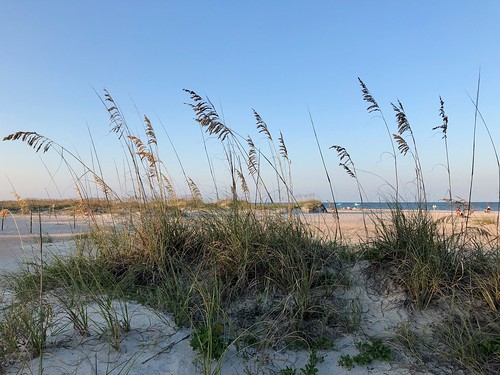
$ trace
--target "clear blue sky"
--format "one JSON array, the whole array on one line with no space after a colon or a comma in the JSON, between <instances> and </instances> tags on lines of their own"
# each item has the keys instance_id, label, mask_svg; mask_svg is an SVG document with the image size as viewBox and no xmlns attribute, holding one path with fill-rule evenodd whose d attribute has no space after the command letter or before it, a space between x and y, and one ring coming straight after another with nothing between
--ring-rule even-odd
<instances>
[{"instance_id":1,"label":"clear blue sky","mask_svg":"<svg viewBox=\"0 0 500 375\"><path fill-rule=\"evenodd\" d=\"M114 134L108 133L108 115L96 94L106 87L119 103L133 129L142 129L141 115L148 114L156 128L162 156L180 191L187 191L178 163L158 120L162 121L178 152L187 174L198 184L205 197L214 198L200 132L191 110L185 104L190 98L181 90L185 87L211 99L224 114L227 124L243 135L251 134L264 150L269 147L256 132L252 109L257 109L276 138L282 130L292 163L293 185L296 196L331 199L310 124L308 110L312 113L338 201L358 200L355 183L338 166L337 154L327 147L336 144L346 147L359 170L366 170L392 182L394 178L389 143L383 123L366 109L357 77L362 77L383 110L393 133L397 129L390 103L401 99L416 136L430 201L446 197L447 181L443 140L432 128L441 124L438 113L441 94L449 120L449 141L454 195L467 197L470 178L474 108L467 95L475 96L479 68L481 72L480 108L498 148L500 137L500 1L493 1L249 1L26 1L4 0L0 2L0 136L20 130L36 131L73 150L91 165L89 128L103 166L106 180L118 187L116 174L124 169L123 152ZM74 185L56 153L38 154L20 142L0 142L0 199L11 199L14 188L23 197L60 198L75 196ZM483 124L478 123L473 200L497 201L497 163ZM358 176L369 200L377 201L386 190L381 179L360 171ZM229 180L220 145L209 139L209 151L215 163L221 188L226 191ZM409 157L400 157L400 184L411 201L413 172ZM121 189L126 189L120 176Z\"/></svg>"}]
</instances>

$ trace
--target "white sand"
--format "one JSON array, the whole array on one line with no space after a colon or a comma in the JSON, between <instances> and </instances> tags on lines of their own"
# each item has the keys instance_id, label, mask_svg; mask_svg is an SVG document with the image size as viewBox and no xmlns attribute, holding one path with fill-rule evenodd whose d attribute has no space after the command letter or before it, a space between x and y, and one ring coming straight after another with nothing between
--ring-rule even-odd
<instances>
[{"instance_id":1,"label":"white sand","mask_svg":"<svg viewBox=\"0 0 500 375\"><path fill-rule=\"evenodd\" d=\"M12 271L18 269L19 262L30 261L37 259L40 247L40 227L38 215L34 213L32 220L29 215L10 215L5 218L4 223L3 231L0 231L0 272L5 271ZM41 228L43 248L53 253L62 252L72 249L74 236L87 230L88 226L87 220L79 217L75 218L65 215L49 215L45 213L41 215Z\"/></svg>"},{"instance_id":2,"label":"white sand","mask_svg":"<svg viewBox=\"0 0 500 375\"><path fill-rule=\"evenodd\" d=\"M49 336L48 344L43 359L43 374L159 374L183 374L190 375L203 373L200 356L189 345L191 329L176 327L171 317L167 314L159 314L143 306L133 302L127 302L131 325L131 331L120 333L119 350L113 349L105 336L106 325L98 308L94 304L89 304L90 326L90 336L86 337L77 333L69 323L67 318L61 311L56 317L56 326L52 328L53 335ZM399 353L392 363L375 362L367 366L357 365L350 371L338 365L339 357L347 354L354 355L358 353L354 344L367 336L383 338L387 342L391 342L396 328L403 323L415 320L403 306L404 294L400 292L392 292L387 295L381 295L372 290L366 289L369 284L363 275L362 266L358 265L352 269L355 282L351 288L339 292L338 296L345 298L346 303L353 300L359 301L361 308L361 325L359 334L344 336L336 340L334 349L317 353L324 358L323 362L317 365L318 374L412 374L429 373L422 367L418 368L414 359L409 360ZM288 366L299 369L305 366L309 358L309 351L279 351L257 352L250 349L238 354L235 347L231 346L226 354L220 362L222 374L273 374ZM7 368L6 374L28 373L38 374L39 357L24 364L16 364ZM123 302L114 301L114 309L120 317L123 311ZM220 364L215 360L212 365L213 370ZM401 348L393 347L393 353L398 353ZM426 318L425 326L432 322Z\"/></svg>"}]
</instances>

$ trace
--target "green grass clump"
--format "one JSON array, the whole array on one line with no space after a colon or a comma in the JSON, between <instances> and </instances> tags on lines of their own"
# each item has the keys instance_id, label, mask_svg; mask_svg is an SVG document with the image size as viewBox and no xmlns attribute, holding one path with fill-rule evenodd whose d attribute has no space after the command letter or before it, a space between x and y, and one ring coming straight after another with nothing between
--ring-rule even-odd
<instances>
[{"instance_id":1,"label":"green grass clump","mask_svg":"<svg viewBox=\"0 0 500 375\"><path fill-rule=\"evenodd\" d=\"M57 300L69 317L75 330L81 335L89 335L89 320L85 305L90 302L97 305L107 325L100 334L109 340L112 347L119 347L120 334L125 330L118 318L120 312L111 306L111 300L137 300L158 309L170 312L177 324L193 327L192 347L201 353L206 364L223 356L229 342L238 342L240 338L236 331L251 332L254 326L259 333L267 326L264 336L258 335L259 347L286 342L288 337L302 337L308 347L323 347L330 339L323 337L323 331L309 328L324 325L332 311L320 303L323 293L330 293L343 279L336 252L338 245L315 238L304 223L297 219L251 209L199 210L186 213L157 204L131 216L121 216L125 221L110 228L102 226L89 232L79 244L85 247L69 258L55 256L43 266L43 291ZM10 285L20 299L32 300L38 297L41 267L32 263L23 273L10 276ZM249 321L243 318L238 306L245 298L259 295L278 300L273 307L254 308L255 316ZM223 325L226 331L223 341L216 328ZM236 325L236 330L229 329L232 325Z\"/></svg>"},{"instance_id":2,"label":"green grass clump","mask_svg":"<svg viewBox=\"0 0 500 375\"><path fill-rule=\"evenodd\" d=\"M190 345L192 349L198 351L211 359L217 359L221 358L225 351L227 350L228 344L222 336L222 325L216 325L215 330L205 326L199 326L194 329L194 332L190 341Z\"/></svg>"},{"instance_id":3,"label":"green grass clump","mask_svg":"<svg viewBox=\"0 0 500 375\"><path fill-rule=\"evenodd\" d=\"M390 275L400 284L404 285L410 296L420 309L427 307L433 300L459 292L463 292L481 297L492 310L497 310L500 301L498 272L500 268L500 264L498 259L499 249L483 250L482 244L468 249L462 240L463 233L444 235L438 223L434 220L429 212L424 210L405 211L397 207L390 211L389 217L380 217L376 218L377 234L371 245L365 253L365 257L385 269L390 271ZM473 238L472 245L478 238Z\"/></svg>"},{"instance_id":4,"label":"green grass clump","mask_svg":"<svg viewBox=\"0 0 500 375\"><path fill-rule=\"evenodd\" d=\"M45 348L47 337L47 332L53 315L51 306L47 304L42 306L41 308L34 303L24 304L13 303L4 308L0 322L0 357L2 364L13 360L22 361L31 359L40 355Z\"/></svg>"},{"instance_id":5,"label":"green grass clump","mask_svg":"<svg viewBox=\"0 0 500 375\"><path fill-rule=\"evenodd\" d=\"M491 374L500 372L500 320L497 314L485 314L478 311L464 311L449 318L441 325L436 334L438 340L446 345L447 349L443 356L452 362L473 372L482 374L491 373Z\"/></svg>"},{"instance_id":6,"label":"green grass clump","mask_svg":"<svg viewBox=\"0 0 500 375\"><path fill-rule=\"evenodd\" d=\"M298 370L292 367L288 366L285 368L280 370L279 375L314 375L318 374L318 370L317 365L324 361L324 357L318 355L315 349L313 349L310 354L308 362L304 367Z\"/></svg>"},{"instance_id":7,"label":"green grass clump","mask_svg":"<svg viewBox=\"0 0 500 375\"><path fill-rule=\"evenodd\" d=\"M460 276L460 272L453 253L449 251L449 244L446 239L440 236L438 227L428 211L421 210L406 212L397 206L391 210L389 220L381 217L377 219L377 234L372 246L366 253L366 257L374 262L394 271L393 276L406 287L410 295L420 308L424 308L449 285L453 285Z\"/></svg>"},{"instance_id":8,"label":"green grass clump","mask_svg":"<svg viewBox=\"0 0 500 375\"><path fill-rule=\"evenodd\" d=\"M348 368L349 370L353 368L355 364L362 365L366 365L378 360L388 362L392 361L392 354L390 350L380 339L376 338L371 340L368 342L358 342L355 347L359 350L359 354L351 357L350 355L341 355L339 361L339 365Z\"/></svg>"}]
</instances>

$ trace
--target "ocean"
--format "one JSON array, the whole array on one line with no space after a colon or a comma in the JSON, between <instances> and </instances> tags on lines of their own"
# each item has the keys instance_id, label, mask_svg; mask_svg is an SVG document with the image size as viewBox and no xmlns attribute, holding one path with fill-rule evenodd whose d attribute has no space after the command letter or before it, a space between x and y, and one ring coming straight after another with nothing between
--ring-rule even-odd
<instances>
[{"instance_id":1,"label":"ocean","mask_svg":"<svg viewBox=\"0 0 500 375\"><path fill-rule=\"evenodd\" d=\"M389 209L394 207L394 202L363 202L363 208L365 209L372 210ZM484 212L489 205L492 212L498 212L498 203L494 202L471 202L471 206L474 211L479 211ZM450 210L450 203L442 201L438 201L436 202L427 202L427 210ZM337 209L361 209L361 202L337 202ZM402 209L411 210L417 209L421 203L415 202L399 202ZM326 209L333 209L333 206L331 202L324 202ZM456 206L452 209L455 210Z\"/></svg>"}]
</instances>

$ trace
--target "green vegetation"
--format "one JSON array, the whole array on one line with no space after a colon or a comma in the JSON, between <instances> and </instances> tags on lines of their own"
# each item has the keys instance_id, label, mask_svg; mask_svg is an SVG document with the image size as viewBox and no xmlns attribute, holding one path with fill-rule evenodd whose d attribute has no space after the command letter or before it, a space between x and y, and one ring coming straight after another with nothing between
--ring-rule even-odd
<instances>
[{"instance_id":1,"label":"green vegetation","mask_svg":"<svg viewBox=\"0 0 500 375\"><path fill-rule=\"evenodd\" d=\"M307 364L297 372L297 369L288 366L284 369L280 370L279 375L299 375L297 374L306 375L314 375L318 374L317 365L323 362L324 358L322 356L318 356L317 352L313 349L310 354L309 359Z\"/></svg>"},{"instance_id":2,"label":"green vegetation","mask_svg":"<svg viewBox=\"0 0 500 375\"><path fill-rule=\"evenodd\" d=\"M191 347L195 350L197 350L211 359L218 359L222 357L227 348L227 344L224 340L222 336L222 325L217 325L214 330L208 327L201 326L194 329L194 332L190 342Z\"/></svg>"},{"instance_id":3,"label":"green vegetation","mask_svg":"<svg viewBox=\"0 0 500 375\"><path fill-rule=\"evenodd\" d=\"M370 340L369 342L357 342L356 347L360 352L360 353L352 357L349 355L342 355L339 360L339 365L343 366L349 369L349 370L353 368L355 364L362 365L367 365L373 362L378 360L387 362L391 361L392 357L391 350L379 339L375 338Z\"/></svg>"},{"instance_id":4,"label":"green vegetation","mask_svg":"<svg viewBox=\"0 0 500 375\"><path fill-rule=\"evenodd\" d=\"M135 325L128 306L134 300L172 316L176 324L191 329L190 346L197 354L204 373L219 373L231 346L241 353L289 349L311 350L308 364L302 369L282 368L280 374L317 374L322 358L315 350L332 349L336 337L350 333L362 337L365 310L360 297L338 297L352 285L346 270L359 260L367 261L375 284L392 284L402 286L410 304L417 310L433 309L444 305L447 317L433 335L415 335L408 326L401 326L398 337L408 351L418 357L421 351L439 353L448 362L442 366L457 366L474 373L499 371L500 250L497 236L473 224L437 221L425 209L426 193L423 174L413 133L401 103L394 105L399 134L391 139L395 170L394 207L388 212L375 215L375 234L370 238L365 220L366 241L357 247L347 245L337 217L329 235L319 235L307 224L299 209L310 212L322 202L297 202L293 193L288 152L281 132L276 145L266 122L255 112L258 133L266 137L272 153L268 155L256 147L251 137L243 138L225 124L211 103L188 90L199 126L222 145L228 168L230 196L224 200L217 196L217 202L204 202L200 191L192 179L185 175L190 197L179 197L158 154L158 142L151 121L144 116L144 139L131 132L112 97L106 91L104 96L112 126L130 159L134 200L120 197L108 186L99 173L62 146L35 132L19 132L8 136L3 140L21 140L37 150L55 150L67 163L74 162L96 181L103 199L92 199L79 178L74 180L81 199L62 201L25 200L18 196L16 203L1 202L4 212L32 214L41 210L87 216L94 225L88 232L78 237L75 255L68 257L55 256L38 264L29 264L20 273L6 276L6 287L15 293L14 300L0 312L0 363L40 356L41 366L49 328L55 324L54 306L61 308L75 332L82 337L95 334L107 341L113 350L121 350L121 340ZM396 145L403 155L411 156L416 171L415 186L421 207L413 212L404 211L400 204ZM377 361L392 361L392 352L379 338L357 343L358 355L342 355L339 364L348 368ZM364 195L351 158L344 147L334 146L341 160L341 166L356 179L361 200ZM273 203L270 184L263 180L261 170L266 168L274 173L272 184L284 203ZM370 104L369 111L382 111L362 81L363 98ZM94 220L103 212L109 218L105 225ZM41 235L40 244L52 241L52 237Z\"/></svg>"}]
</instances>

